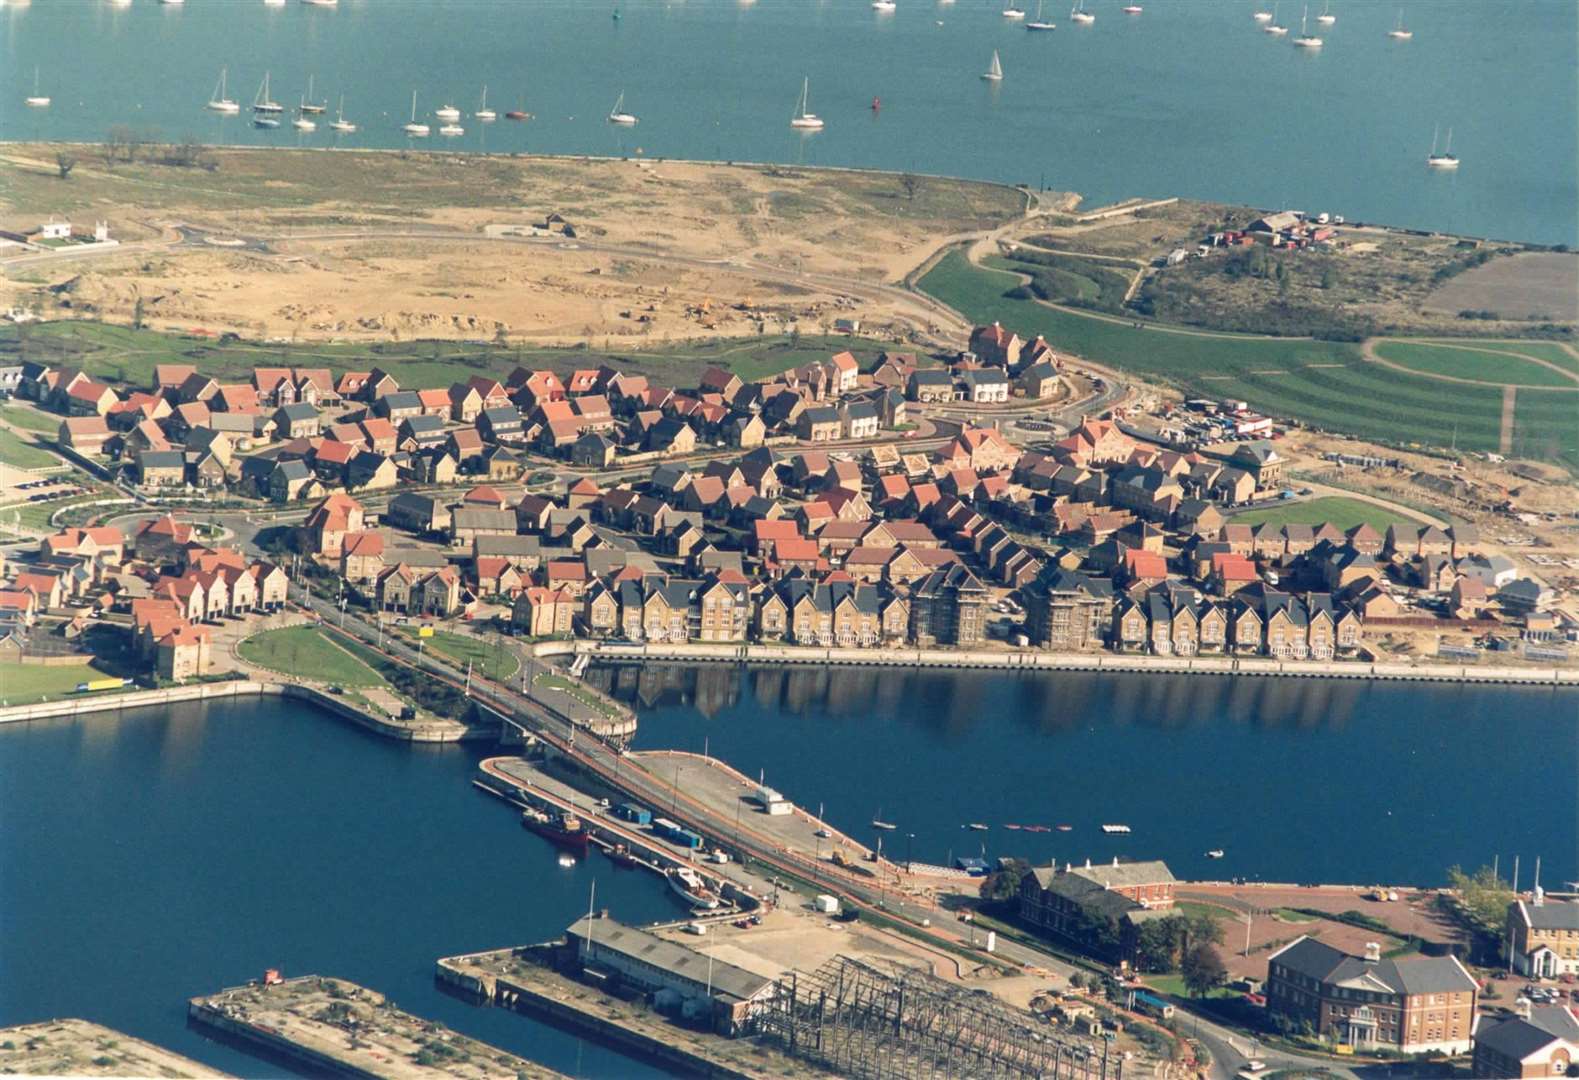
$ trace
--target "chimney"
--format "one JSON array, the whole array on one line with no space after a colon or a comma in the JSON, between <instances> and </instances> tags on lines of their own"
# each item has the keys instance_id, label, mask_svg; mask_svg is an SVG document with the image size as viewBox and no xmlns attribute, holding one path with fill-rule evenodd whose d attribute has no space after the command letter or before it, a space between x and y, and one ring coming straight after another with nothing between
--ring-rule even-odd
<instances>
[{"instance_id":1,"label":"chimney","mask_svg":"<svg viewBox=\"0 0 1579 1080\"><path fill-rule=\"evenodd\" d=\"M1066 861L1066 873L1072 872L1073 867L1071 862Z\"/></svg>"},{"instance_id":2,"label":"chimney","mask_svg":"<svg viewBox=\"0 0 1579 1080\"><path fill-rule=\"evenodd\" d=\"M1532 905L1536 907L1543 907L1544 899L1544 894L1539 882L1540 868L1540 857L1537 856L1535 865L1533 891L1532 894Z\"/></svg>"},{"instance_id":3,"label":"chimney","mask_svg":"<svg viewBox=\"0 0 1579 1080\"><path fill-rule=\"evenodd\" d=\"M1521 996L1514 1002L1515 1013L1518 1018L1528 1021L1531 1017L1532 1007L1532 1001L1527 997Z\"/></svg>"},{"instance_id":4,"label":"chimney","mask_svg":"<svg viewBox=\"0 0 1579 1080\"><path fill-rule=\"evenodd\" d=\"M1084 865L1086 869L1090 869L1092 865L1089 856L1085 861Z\"/></svg>"},{"instance_id":5,"label":"chimney","mask_svg":"<svg viewBox=\"0 0 1579 1080\"><path fill-rule=\"evenodd\" d=\"M1119 857L1115 855L1113 858L1112 863L1113 867L1119 867Z\"/></svg>"},{"instance_id":6,"label":"chimney","mask_svg":"<svg viewBox=\"0 0 1579 1080\"><path fill-rule=\"evenodd\" d=\"M1373 942L1367 942L1364 947L1365 949L1364 959L1367 964L1374 964L1379 962L1380 958L1381 947L1379 943Z\"/></svg>"}]
</instances>

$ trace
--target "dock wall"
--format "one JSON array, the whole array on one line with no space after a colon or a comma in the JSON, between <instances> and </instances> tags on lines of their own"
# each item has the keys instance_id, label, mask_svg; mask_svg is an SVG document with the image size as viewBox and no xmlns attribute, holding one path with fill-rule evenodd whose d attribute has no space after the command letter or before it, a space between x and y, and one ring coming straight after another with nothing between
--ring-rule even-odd
<instances>
[{"instance_id":1,"label":"dock wall","mask_svg":"<svg viewBox=\"0 0 1579 1080\"><path fill-rule=\"evenodd\" d=\"M262 1048L270 1058L282 1060L304 1069L307 1075L345 1077L369 1080L379 1080L380 1074L359 1069L347 1063L299 1044L271 1030L226 1016L217 1009L193 1000L188 1009L189 1019L195 1024L208 1028L242 1044Z\"/></svg>"},{"instance_id":2,"label":"dock wall","mask_svg":"<svg viewBox=\"0 0 1579 1080\"><path fill-rule=\"evenodd\" d=\"M1174 657L1064 653L1027 650L878 649L830 648L751 644L622 644L585 640L556 644L562 648L540 655L563 655L571 650L603 662L678 661L881 667L1201 674L1270 677L1362 679L1391 681L1579 686L1579 668L1522 667L1364 662L1281 661L1263 658Z\"/></svg>"}]
</instances>

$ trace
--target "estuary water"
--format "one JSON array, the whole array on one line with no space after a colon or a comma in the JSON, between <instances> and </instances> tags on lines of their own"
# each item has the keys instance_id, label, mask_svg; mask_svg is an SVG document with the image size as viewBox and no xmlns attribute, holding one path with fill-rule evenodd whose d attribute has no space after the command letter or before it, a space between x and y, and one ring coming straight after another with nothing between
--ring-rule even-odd
<instances>
[{"instance_id":1,"label":"estuary water","mask_svg":"<svg viewBox=\"0 0 1579 1080\"><path fill-rule=\"evenodd\" d=\"M1262 33L1252 0L1143 0L1143 14L1123 15L1121 0L1089 0L1095 23L1073 24L1063 0L1043 4L1055 31L1035 34L1001 15L1009 0L899 0L891 15L854 0L343 0L334 8L244 0L134 1L122 8L106 0L10 0L0 5L0 138L99 140L115 125L220 143L554 153L805 163L941 173L1081 192L1090 206L1129 196L1179 195L1339 213L1362 220L1545 243L1576 243L1579 191L1579 7L1566 0L1334 0L1332 26L1310 23L1325 47L1296 49L1302 4L1277 5L1287 37ZM311 90L329 108L313 134L252 128L249 108L267 72L273 98L291 109ZM787 126L805 77L825 130L803 136ZM204 109L224 66L239 115L224 118ZM1436 130L1464 162L1448 173L1424 167ZM461 110L464 135L441 138L433 111L446 104ZM433 138L408 141L401 133L416 94L416 114L433 126ZM605 120L619 94L640 125L618 128ZM356 134L328 131L342 96ZM980 79L996 49L1006 76L1000 84ZM485 83L498 123L475 121ZM26 109L36 75L48 109ZM1413 40L1388 37L1400 15ZM516 108L535 114L526 124L502 118ZM1018 0L1034 20L1038 0Z\"/></svg>"}]
</instances>

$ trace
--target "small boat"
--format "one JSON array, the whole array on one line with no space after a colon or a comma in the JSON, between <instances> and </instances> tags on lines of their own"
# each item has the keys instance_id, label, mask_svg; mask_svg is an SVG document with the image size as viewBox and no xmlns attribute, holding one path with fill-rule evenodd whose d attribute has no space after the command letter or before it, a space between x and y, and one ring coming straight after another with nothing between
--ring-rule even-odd
<instances>
[{"instance_id":1,"label":"small boat","mask_svg":"<svg viewBox=\"0 0 1579 1080\"><path fill-rule=\"evenodd\" d=\"M1059 832L1065 832L1065 833L1073 831L1073 825L1060 823L1056 827Z\"/></svg>"},{"instance_id":2,"label":"small boat","mask_svg":"<svg viewBox=\"0 0 1579 1080\"><path fill-rule=\"evenodd\" d=\"M496 112L488 107L486 98L487 88L485 84L482 89L481 102L479 109L472 116L480 122L487 123L494 122L497 118Z\"/></svg>"},{"instance_id":3,"label":"small boat","mask_svg":"<svg viewBox=\"0 0 1579 1080\"><path fill-rule=\"evenodd\" d=\"M184 0L160 0L161 4L165 6L180 6L184 4Z\"/></svg>"},{"instance_id":4,"label":"small boat","mask_svg":"<svg viewBox=\"0 0 1579 1080\"><path fill-rule=\"evenodd\" d=\"M623 90L618 96L616 102L607 117L609 123L626 126L633 126L639 123L638 117L624 110L624 95Z\"/></svg>"},{"instance_id":5,"label":"small boat","mask_svg":"<svg viewBox=\"0 0 1579 1080\"><path fill-rule=\"evenodd\" d=\"M672 890L694 907L711 910L719 906L720 900L716 893L709 889L695 871L687 867L672 867L665 871L665 876Z\"/></svg>"},{"instance_id":6,"label":"small boat","mask_svg":"<svg viewBox=\"0 0 1579 1080\"><path fill-rule=\"evenodd\" d=\"M531 114L523 110L510 110L505 113L505 119L515 121L525 121L531 119Z\"/></svg>"},{"instance_id":7,"label":"small boat","mask_svg":"<svg viewBox=\"0 0 1579 1080\"><path fill-rule=\"evenodd\" d=\"M633 868L640 864L624 843L618 843L604 852L617 868Z\"/></svg>"},{"instance_id":8,"label":"small boat","mask_svg":"<svg viewBox=\"0 0 1579 1080\"><path fill-rule=\"evenodd\" d=\"M416 91L413 90L411 119L402 129L407 136L418 137L427 137L430 133L429 125L425 123L420 123L415 120L416 106Z\"/></svg>"},{"instance_id":9,"label":"small boat","mask_svg":"<svg viewBox=\"0 0 1579 1080\"><path fill-rule=\"evenodd\" d=\"M286 0L263 0L265 7L278 8L286 7Z\"/></svg>"},{"instance_id":10,"label":"small boat","mask_svg":"<svg viewBox=\"0 0 1579 1080\"><path fill-rule=\"evenodd\" d=\"M896 829L896 825L892 823L873 818L871 824L873 828L886 831L892 831Z\"/></svg>"},{"instance_id":11,"label":"small boat","mask_svg":"<svg viewBox=\"0 0 1579 1080\"><path fill-rule=\"evenodd\" d=\"M303 110L299 107L296 115L292 122L295 129L304 132L310 132L315 131L317 126L316 122L305 115Z\"/></svg>"},{"instance_id":12,"label":"small boat","mask_svg":"<svg viewBox=\"0 0 1579 1080\"><path fill-rule=\"evenodd\" d=\"M1396 40L1411 40L1413 35L1411 31L1403 27L1403 12L1400 8L1394 29L1388 31L1389 38Z\"/></svg>"},{"instance_id":13,"label":"small boat","mask_svg":"<svg viewBox=\"0 0 1579 1080\"><path fill-rule=\"evenodd\" d=\"M39 69L35 65L35 74L33 94L25 98L25 105L34 108L47 108L51 103L51 97L40 93L39 84Z\"/></svg>"},{"instance_id":14,"label":"small boat","mask_svg":"<svg viewBox=\"0 0 1579 1080\"><path fill-rule=\"evenodd\" d=\"M313 83L314 79L310 74L307 92L301 100L300 111L305 114L318 115L326 112L326 103L314 101Z\"/></svg>"},{"instance_id":15,"label":"small boat","mask_svg":"<svg viewBox=\"0 0 1579 1080\"><path fill-rule=\"evenodd\" d=\"M1321 37L1309 34L1307 29L1308 11L1308 6L1302 14L1301 33L1293 42L1297 47L1309 49L1319 49L1324 45Z\"/></svg>"},{"instance_id":16,"label":"small boat","mask_svg":"<svg viewBox=\"0 0 1579 1080\"><path fill-rule=\"evenodd\" d=\"M1043 0L1038 0L1037 12L1036 19L1030 21L1025 24L1026 31L1049 31L1055 29L1055 24L1049 21L1044 20L1042 13Z\"/></svg>"},{"instance_id":17,"label":"small boat","mask_svg":"<svg viewBox=\"0 0 1579 1080\"><path fill-rule=\"evenodd\" d=\"M984 832L989 830L989 825L977 822L964 825L961 827L973 831Z\"/></svg>"},{"instance_id":18,"label":"small boat","mask_svg":"<svg viewBox=\"0 0 1579 1080\"><path fill-rule=\"evenodd\" d=\"M255 127L263 129L276 129L280 127L280 121L276 116L265 113L255 113L252 122Z\"/></svg>"},{"instance_id":19,"label":"small boat","mask_svg":"<svg viewBox=\"0 0 1579 1080\"><path fill-rule=\"evenodd\" d=\"M270 76L267 70L252 107L255 114L279 114L284 111L284 107L272 98L270 91Z\"/></svg>"},{"instance_id":20,"label":"small boat","mask_svg":"<svg viewBox=\"0 0 1579 1080\"><path fill-rule=\"evenodd\" d=\"M992 82L1001 82L1003 78L1003 71L998 52L994 49L988 70L982 74L981 79Z\"/></svg>"},{"instance_id":21,"label":"small boat","mask_svg":"<svg viewBox=\"0 0 1579 1080\"><path fill-rule=\"evenodd\" d=\"M1223 849L1214 849L1206 852L1206 857L1213 859L1220 859L1224 857L1224 853Z\"/></svg>"},{"instance_id":22,"label":"small boat","mask_svg":"<svg viewBox=\"0 0 1579 1080\"><path fill-rule=\"evenodd\" d=\"M439 120L447 123L459 120L461 115L459 110L455 107L451 105L446 105L439 108L434 111L434 116Z\"/></svg>"},{"instance_id":23,"label":"small boat","mask_svg":"<svg viewBox=\"0 0 1579 1080\"><path fill-rule=\"evenodd\" d=\"M1002 10L1001 14L1005 18L1013 21L1022 20L1026 17L1026 12L1014 4L1011 5Z\"/></svg>"},{"instance_id":24,"label":"small boat","mask_svg":"<svg viewBox=\"0 0 1579 1080\"><path fill-rule=\"evenodd\" d=\"M809 111L809 77L803 80L803 91L796 110L790 122L792 128L804 130L821 130L825 125L822 119Z\"/></svg>"},{"instance_id":25,"label":"small boat","mask_svg":"<svg viewBox=\"0 0 1579 1080\"><path fill-rule=\"evenodd\" d=\"M303 3L309 6L324 7L333 8L338 6L338 0L303 0Z\"/></svg>"},{"instance_id":26,"label":"small boat","mask_svg":"<svg viewBox=\"0 0 1579 1080\"><path fill-rule=\"evenodd\" d=\"M1083 7L1083 0L1078 0L1075 8L1071 10L1070 18L1072 22L1082 25L1089 25L1095 22L1096 16L1092 13L1085 11Z\"/></svg>"},{"instance_id":27,"label":"small boat","mask_svg":"<svg viewBox=\"0 0 1579 1080\"><path fill-rule=\"evenodd\" d=\"M1330 13L1330 2L1324 2L1323 9L1317 18L1318 24L1328 26L1335 24L1337 17Z\"/></svg>"},{"instance_id":28,"label":"small boat","mask_svg":"<svg viewBox=\"0 0 1579 1080\"><path fill-rule=\"evenodd\" d=\"M239 112L239 104L234 100L227 97L226 90L228 69L222 67L221 74L217 85L207 105L208 110L226 114L235 114Z\"/></svg>"},{"instance_id":29,"label":"small boat","mask_svg":"<svg viewBox=\"0 0 1579 1080\"><path fill-rule=\"evenodd\" d=\"M896 3L892 0L872 0L871 7L873 10L881 13L893 13L896 9Z\"/></svg>"},{"instance_id":30,"label":"small boat","mask_svg":"<svg viewBox=\"0 0 1579 1080\"><path fill-rule=\"evenodd\" d=\"M1272 12L1264 10L1258 10L1254 13L1253 17L1256 22L1262 23L1271 22L1274 16Z\"/></svg>"},{"instance_id":31,"label":"small boat","mask_svg":"<svg viewBox=\"0 0 1579 1080\"><path fill-rule=\"evenodd\" d=\"M1122 824L1104 824L1100 827L1105 834L1129 834L1132 830L1128 825Z\"/></svg>"},{"instance_id":32,"label":"small boat","mask_svg":"<svg viewBox=\"0 0 1579 1080\"><path fill-rule=\"evenodd\" d=\"M617 22L621 20L621 14L619 8L614 8L612 15L612 21Z\"/></svg>"},{"instance_id":33,"label":"small boat","mask_svg":"<svg viewBox=\"0 0 1579 1080\"><path fill-rule=\"evenodd\" d=\"M465 131L464 127L457 123L447 123L440 126L439 133L441 136L454 137L464 135Z\"/></svg>"},{"instance_id":34,"label":"small boat","mask_svg":"<svg viewBox=\"0 0 1579 1080\"><path fill-rule=\"evenodd\" d=\"M357 131L357 124L344 120L343 111L343 95L341 95L337 112L336 119L329 125L331 129L339 133L351 133Z\"/></svg>"},{"instance_id":35,"label":"small boat","mask_svg":"<svg viewBox=\"0 0 1579 1080\"><path fill-rule=\"evenodd\" d=\"M1018 824L1006 823L1003 827L1007 830L1014 831L1018 831L1022 829L1022 826Z\"/></svg>"},{"instance_id":36,"label":"small boat","mask_svg":"<svg viewBox=\"0 0 1579 1080\"><path fill-rule=\"evenodd\" d=\"M1122 12L1129 15L1140 15L1143 11L1143 6L1136 4L1130 4L1122 7Z\"/></svg>"},{"instance_id":37,"label":"small boat","mask_svg":"<svg viewBox=\"0 0 1579 1080\"><path fill-rule=\"evenodd\" d=\"M880 97L874 95L870 107L871 111L875 112L879 112L882 106Z\"/></svg>"},{"instance_id":38,"label":"small boat","mask_svg":"<svg viewBox=\"0 0 1579 1080\"><path fill-rule=\"evenodd\" d=\"M577 815L565 811L549 814L533 809L522 810L521 820L523 827L566 849L583 854L587 851L590 837Z\"/></svg>"},{"instance_id":39,"label":"small boat","mask_svg":"<svg viewBox=\"0 0 1579 1080\"><path fill-rule=\"evenodd\" d=\"M1446 147L1439 153L1437 149L1437 135L1434 130L1432 148L1427 159L1427 167L1439 169L1457 169L1460 163L1459 158L1452 154L1451 147L1452 129L1448 128Z\"/></svg>"}]
</instances>

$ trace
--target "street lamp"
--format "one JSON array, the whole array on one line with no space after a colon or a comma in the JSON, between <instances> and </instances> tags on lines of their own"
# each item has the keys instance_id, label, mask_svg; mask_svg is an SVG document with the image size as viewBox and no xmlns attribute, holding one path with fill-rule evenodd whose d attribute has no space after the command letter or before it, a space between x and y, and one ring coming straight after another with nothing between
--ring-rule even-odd
<instances>
[{"instance_id":1,"label":"street lamp","mask_svg":"<svg viewBox=\"0 0 1579 1080\"><path fill-rule=\"evenodd\" d=\"M911 861L912 846L915 834L913 833L907 833L907 839L905 869L907 874L912 873L912 859Z\"/></svg>"}]
</instances>

